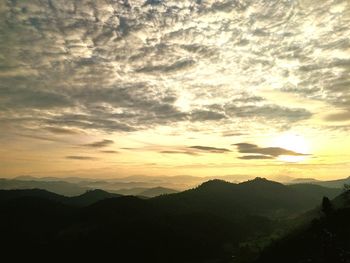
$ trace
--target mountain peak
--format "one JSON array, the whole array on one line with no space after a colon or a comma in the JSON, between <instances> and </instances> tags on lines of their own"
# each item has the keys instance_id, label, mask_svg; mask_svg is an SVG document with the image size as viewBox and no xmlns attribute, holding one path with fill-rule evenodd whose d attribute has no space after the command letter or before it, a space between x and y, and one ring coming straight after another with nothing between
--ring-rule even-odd
<instances>
[{"instance_id":1,"label":"mountain peak","mask_svg":"<svg viewBox=\"0 0 350 263\"><path fill-rule=\"evenodd\" d=\"M217 189L221 189L231 187L236 184L232 183L219 179L213 179L208 181L207 181L198 186L197 189L205 190L212 189L210 190Z\"/></svg>"},{"instance_id":2,"label":"mountain peak","mask_svg":"<svg viewBox=\"0 0 350 263\"><path fill-rule=\"evenodd\" d=\"M267 189L267 188L271 189L274 188L272 189L280 188L278 189L287 188L286 186L278 182L272 181L265 178L259 177L254 178L256 179L246 181L239 184L241 186L251 187L259 189Z\"/></svg>"},{"instance_id":3,"label":"mountain peak","mask_svg":"<svg viewBox=\"0 0 350 263\"><path fill-rule=\"evenodd\" d=\"M257 177L255 178L254 179L243 182L240 184L248 183L252 184L256 183L263 184L282 184L275 181L267 180L269 179L261 177Z\"/></svg>"},{"instance_id":4,"label":"mountain peak","mask_svg":"<svg viewBox=\"0 0 350 263\"><path fill-rule=\"evenodd\" d=\"M87 190L86 192L81 195L82 196L90 196L105 195L112 195L112 194L103 190L99 189L90 189L92 190Z\"/></svg>"},{"instance_id":5,"label":"mountain peak","mask_svg":"<svg viewBox=\"0 0 350 263\"><path fill-rule=\"evenodd\" d=\"M263 177L257 177L252 180L251 181L261 182L265 182L269 181L269 180Z\"/></svg>"},{"instance_id":6,"label":"mountain peak","mask_svg":"<svg viewBox=\"0 0 350 263\"><path fill-rule=\"evenodd\" d=\"M82 206L86 206L92 204L101 200L107 199L109 198L120 197L120 195L107 192L103 190L97 189L92 189L94 190L89 190L84 193L81 195L73 197L70 199L70 203L73 204Z\"/></svg>"}]
</instances>

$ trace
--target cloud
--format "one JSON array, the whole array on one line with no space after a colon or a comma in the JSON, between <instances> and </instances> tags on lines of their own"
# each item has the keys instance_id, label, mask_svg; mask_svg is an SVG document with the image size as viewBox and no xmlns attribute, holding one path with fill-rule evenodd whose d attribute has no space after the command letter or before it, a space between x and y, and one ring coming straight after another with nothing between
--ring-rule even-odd
<instances>
[{"instance_id":1,"label":"cloud","mask_svg":"<svg viewBox=\"0 0 350 263\"><path fill-rule=\"evenodd\" d=\"M82 133L76 130L63 128L55 127L47 127L44 129L52 133L60 135L74 135Z\"/></svg>"},{"instance_id":2,"label":"cloud","mask_svg":"<svg viewBox=\"0 0 350 263\"><path fill-rule=\"evenodd\" d=\"M184 59L175 62L169 65L162 65L152 66L148 65L138 69L136 69L136 72L144 73L167 72L171 72L183 70L187 69L191 67L195 64L194 60L190 59Z\"/></svg>"},{"instance_id":3,"label":"cloud","mask_svg":"<svg viewBox=\"0 0 350 263\"><path fill-rule=\"evenodd\" d=\"M196 110L191 113L191 120L196 121L214 121L224 119L227 117L224 114L212 111L204 110Z\"/></svg>"},{"instance_id":4,"label":"cloud","mask_svg":"<svg viewBox=\"0 0 350 263\"><path fill-rule=\"evenodd\" d=\"M238 147L238 151L241 153L251 153L268 155L272 156L277 157L281 155L303 156L308 155L309 154L304 154L295 152L293 151L278 147L260 147L254 144L246 143L236 143L238 144L233 144Z\"/></svg>"},{"instance_id":5,"label":"cloud","mask_svg":"<svg viewBox=\"0 0 350 263\"><path fill-rule=\"evenodd\" d=\"M113 154L120 153L118 151L112 150L103 150L105 151L99 151L102 153Z\"/></svg>"},{"instance_id":6,"label":"cloud","mask_svg":"<svg viewBox=\"0 0 350 263\"><path fill-rule=\"evenodd\" d=\"M236 132L225 132L221 135L224 137L235 137L247 135L246 133Z\"/></svg>"},{"instance_id":7,"label":"cloud","mask_svg":"<svg viewBox=\"0 0 350 263\"><path fill-rule=\"evenodd\" d=\"M95 160L98 158L87 156L66 156L66 159L77 160Z\"/></svg>"},{"instance_id":8,"label":"cloud","mask_svg":"<svg viewBox=\"0 0 350 263\"><path fill-rule=\"evenodd\" d=\"M32 139L47 141L55 142L66 143L67 143L66 141L60 138L57 138L49 136L45 136L33 134L24 134L15 132L13 135L24 137Z\"/></svg>"},{"instance_id":9,"label":"cloud","mask_svg":"<svg viewBox=\"0 0 350 263\"><path fill-rule=\"evenodd\" d=\"M17 108L42 109L46 109L66 107L73 106L73 101L67 96L57 91L47 90L43 90L32 87L30 88L26 88L19 86L13 85L15 86L1 86L0 89L1 104L0 109Z\"/></svg>"},{"instance_id":10,"label":"cloud","mask_svg":"<svg viewBox=\"0 0 350 263\"><path fill-rule=\"evenodd\" d=\"M325 119L325 120L333 122L340 121L346 121L350 120L350 110L348 111L344 111L339 113L331 114L327 115Z\"/></svg>"},{"instance_id":11,"label":"cloud","mask_svg":"<svg viewBox=\"0 0 350 263\"><path fill-rule=\"evenodd\" d=\"M252 155L247 155L239 157L241 159L247 159L245 160L254 159L271 159L276 158L282 155L295 156L306 156L310 154L306 154L300 153L286 149L279 147L260 147L254 144L248 143L236 143L238 144L234 144L238 149L239 154L240 153L249 154L254 154Z\"/></svg>"},{"instance_id":12,"label":"cloud","mask_svg":"<svg viewBox=\"0 0 350 263\"><path fill-rule=\"evenodd\" d=\"M191 146L187 148L199 150L204 152L217 153L223 153L230 152L230 150L225 148L220 148L205 146Z\"/></svg>"},{"instance_id":13,"label":"cloud","mask_svg":"<svg viewBox=\"0 0 350 263\"><path fill-rule=\"evenodd\" d=\"M92 132L125 133L165 126L195 127L199 131L208 131L207 122L219 122L224 126L234 125L243 120L249 130L258 124L270 129L309 119L318 114L293 105L284 106L282 101L277 105L263 97L263 92L257 96L255 90L264 90L268 87L304 97L329 103L336 108L348 110L350 103L349 87L350 57L347 52L350 46L350 31L347 0L340 0L336 6L333 0L324 0L321 5L300 3L293 1L281 1L273 5L268 5L263 1L164 1L158 0L136 1L98 1L91 5L77 5L75 1L8 1L1 6L0 35L0 122L10 123L23 130L51 126ZM348 115L328 116L327 121L348 119ZM312 35L307 29L313 20ZM176 103L184 98L183 103Z\"/></svg>"},{"instance_id":14,"label":"cloud","mask_svg":"<svg viewBox=\"0 0 350 263\"><path fill-rule=\"evenodd\" d=\"M226 153L231 151L229 149L213 147L205 146L173 146L153 145L149 145L151 146L146 146L138 148L121 148L123 149L137 151L150 151L157 152L165 154L181 154L192 155L194 156L199 155L203 153Z\"/></svg>"},{"instance_id":15,"label":"cloud","mask_svg":"<svg viewBox=\"0 0 350 263\"><path fill-rule=\"evenodd\" d=\"M343 131L347 132L350 131L350 125L348 124L344 124L346 125L333 125L325 126L326 129L332 131Z\"/></svg>"},{"instance_id":16,"label":"cloud","mask_svg":"<svg viewBox=\"0 0 350 263\"><path fill-rule=\"evenodd\" d=\"M112 118L108 113L103 113L103 112L98 115L96 114L63 114L51 119L45 119L42 121L46 124L53 125L63 125L68 126L73 128L77 128L85 130L88 129L96 130L100 130L108 132L118 131L127 132L133 131L136 129L128 125Z\"/></svg>"},{"instance_id":17,"label":"cloud","mask_svg":"<svg viewBox=\"0 0 350 263\"><path fill-rule=\"evenodd\" d=\"M274 157L265 155L245 155L247 156L242 156L238 157L239 159L246 160L252 160L267 159L274 159Z\"/></svg>"},{"instance_id":18,"label":"cloud","mask_svg":"<svg viewBox=\"0 0 350 263\"><path fill-rule=\"evenodd\" d=\"M197 153L192 151L188 151L174 150L163 150L165 151L160 151L160 153L167 154L181 154L190 155L194 156L199 154Z\"/></svg>"},{"instance_id":19,"label":"cloud","mask_svg":"<svg viewBox=\"0 0 350 263\"><path fill-rule=\"evenodd\" d=\"M239 143L235 144L232 144L236 146L237 146L239 150L249 149L253 149L257 148L257 145L249 143Z\"/></svg>"},{"instance_id":20,"label":"cloud","mask_svg":"<svg viewBox=\"0 0 350 263\"><path fill-rule=\"evenodd\" d=\"M234 104L229 104L225 106L225 111L228 116L234 116L244 118L249 118L258 117L263 118L267 120L287 120L290 122L294 122L302 120L308 119L312 117L312 113L305 109L301 108L289 108L271 104L265 105L253 105L237 106Z\"/></svg>"},{"instance_id":21,"label":"cloud","mask_svg":"<svg viewBox=\"0 0 350 263\"><path fill-rule=\"evenodd\" d=\"M113 144L114 142L115 141L111 140L104 139L104 140L91 143L87 144L84 144L83 146L95 148L101 148L109 146Z\"/></svg>"}]
</instances>

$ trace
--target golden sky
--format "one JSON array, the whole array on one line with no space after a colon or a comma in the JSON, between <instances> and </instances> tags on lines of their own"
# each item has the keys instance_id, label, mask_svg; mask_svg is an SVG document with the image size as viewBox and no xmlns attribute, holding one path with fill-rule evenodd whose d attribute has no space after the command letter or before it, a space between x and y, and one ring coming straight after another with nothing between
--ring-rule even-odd
<instances>
[{"instance_id":1,"label":"golden sky","mask_svg":"<svg viewBox=\"0 0 350 263\"><path fill-rule=\"evenodd\" d=\"M218 176L231 175L240 178L258 176L276 179L288 176L300 178L333 179L349 176L350 160L350 2L346 0L238 0L168 1L164 0L87 1L45 1L0 1L0 177L12 177L22 175L49 176L75 176L105 178L117 178L130 175L170 175Z\"/></svg>"}]
</instances>

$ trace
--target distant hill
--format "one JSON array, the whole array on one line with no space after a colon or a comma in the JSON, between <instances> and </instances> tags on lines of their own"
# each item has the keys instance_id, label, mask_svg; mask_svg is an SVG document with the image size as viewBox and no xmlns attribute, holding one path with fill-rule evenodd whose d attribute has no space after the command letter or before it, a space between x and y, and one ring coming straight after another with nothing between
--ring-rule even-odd
<instances>
[{"instance_id":1,"label":"distant hill","mask_svg":"<svg viewBox=\"0 0 350 263\"><path fill-rule=\"evenodd\" d=\"M350 184L350 177L347 177L347 178L335 180L325 181L321 181L317 182L317 184L322 186L336 188L343 188L344 184Z\"/></svg>"},{"instance_id":2,"label":"distant hill","mask_svg":"<svg viewBox=\"0 0 350 263\"><path fill-rule=\"evenodd\" d=\"M13 189L44 189L51 192L62 195L71 196L80 195L90 188L88 188L79 186L79 185L71 183L60 181L41 181L33 180L35 181L27 180L4 179L0 179L0 189L6 190Z\"/></svg>"},{"instance_id":3,"label":"distant hill","mask_svg":"<svg viewBox=\"0 0 350 263\"><path fill-rule=\"evenodd\" d=\"M98 190L89 190L82 194L81 195L68 198L66 202L68 204L80 206L86 206L91 205L99 201L104 200L110 198L114 198L119 197L122 195L107 192L102 190L96 189Z\"/></svg>"},{"instance_id":4,"label":"distant hill","mask_svg":"<svg viewBox=\"0 0 350 263\"><path fill-rule=\"evenodd\" d=\"M180 189L184 190L197 185L207 180L205 177L185 176L160 176L138 175L131 176L120 178L110 178L98 179L78 177L41 177L29 176L25 175L23 176L19 176L13 179L15 180L26 181L31 181L54 182L61 181L76 184L82 187L87 188L93 189L97 188L102 189L109 191L114 191L122 189L141 188L150 188L161 187L173 189Z\"/></svg>"},{"instance_id":5,"label":"distant hill","mask_svg":"<svg viewBox=\"0 0 350 263\"><path fill-rule=\"evenodd\" d=\"M184 210L205 210L217 213L222 213L236 215L242 213L250 213L272 217L289 216L305 211L319 204L323 196L329 194L335 195L341 191L319 187L311 185L299 186L288 186L261 178L256 179L237 184L227 182L220 180L212 180L204 183L196 188L172 195L156 197L153 201L165 206L179 211Z\"/></svg>"},{"instance_id":6,"label":"distant hill","mask_svg":"<svg viewBox=\"0 0 350 263\"><path fill-rule=\"evenodd\" d=\"M79 177L54 177L48 176L42 177L38 177L26 175L21 175L23 176L18 176L14 178L14 180L29 181L38 181L51 182L55 182L59 181L60 182L77 183L89 181L96 181L96 179L85 178Z\"/></svg>"},{"instance_id":7,"label":"distant hill","mask_svg":"<svg viewBox=\"0 0 350 263\"><path fill-rule=\"evenodd\" d=\"M140 192L141 193L145 191L150 188L138 187L134 187L136 188L126 188L115 190L113 191L118 194L125 195L140 196Z\"/></svg>"},{"instance_id":8,"label":"distant hill","mask_svg":"<svg viewBox=\"0 0 350 263\"><path fill-rule=\"evenodd\" d=\"M341 194L342 190L339 188L331 188L315 184L305 183L303 184L299 183L301 184L297 184L289 185L287 186L306 196L308 200L313 200L317 205L323 196L325 196L331 199L332 199Z\"/></svg>"},{"instance_id":9,"label":"distant hill","mask_svg":"<svg viewBox=\"0 0 350 263\"><path fill-rule=\"evenodd\" d=\"M237 184L218 180L211 180L187 191L144 199L133 196L119 196L99 190L89 191L77 197L66 197L40 190L12 190L2 191L3 201L0 201L0 230L1 236L0 245L5 256L10 255L15 261L21 257L40 259L55 255L55 259L73 258L80 262L84 260L109 261L117 256L121 262L170 262L202 263L212 262L231 263L234 255L249 254L246 250L242 251L243 245L277 236L284 231L295 216L319 205L325 192L332 190L307 184L303 186L288 186L261 178L256 179Z\"/></svg>"},{"instance_id":10,"label":"distant hill","mask_svg":"<svg viewBox=\"0 0 350 263\"><path fill-rule=\"evenodd\" d=\"M173 189L161 187L155 187L153 188L136 188L124 189L120 189L113 192L115 192L124 195L130 195L148 197L155 197L160 195L177 193L178 191Z\"/></svg>"},{"instance_id":11,"label":"distant hill","mask_svg":"<svg viewBox=\"0 0 350 263\"><path fill-rule=\"evenodd\" d=\"M62 178L62 180L67 180L71 182L64 181L60 181L60 178L50 177L37 178L30 176L21 176L16 179L0 179L0 189L42 189L62 195L67 196L74 196L82 194L91 189L102 189L106 191L124 195L135 195L147 197L152 197L164 194L176 193L177 191L169 188L157 186L153 187L154 183L136 182L124 182L104 181L88 180L84 181L84 179L75 177Z\"/></svg>"},{"instance_id":12,"label":"distant hill","mask_svg":"<svg viewBox=\"0 0 350 263\"><path fill-rule=\"evenodd\" d=\"M316 183L317 185L317 182L321 182L320 181L313 178L296 178L289 181L289 183L295 184L310 183Z\"/></svg>"},{"instance_id":13,"label":"distant hill","mask_svg":"<svg viewBox=\"0 0 350 263\"><path fill-rule=\"evenodd\" d=\"M156 188L152 188L146 189L138 194L141 196L150 197L154 197L162 195L178 193L178 191L177 190L161 187L154 187Z\"/></svg>"},{"instance_id":14,"label":"distant hill","mask_svg":"<svg viewBox=\"0 0 350 263\"><path fill-rule=\"evenodd\" d=\"M71 196L81 194L89 189L102 189L106 191L127 195L141 195L142 192L147 190L147 189L160 187L168 189L188 189L188 187L193 187L209 180L204 177L182 176L138 176L131 176L123 178L108 179L98 180L89 178L71 177L64 177L60 178L56 177L46 177L20 176L15 179L4 179L2 180L14 181L6 184L12 184L12 186L8 188L2 188L0 182L0 188L5 189L15 189L20 186L21 189L36 188L44 189L61 194ZM342 188L345 183L350 183L350 179L348 178L326 181L321 181L311 178L298 178L294 179L290 178L286 184L309 184L318 185L331 188ZM237 181L235 176L223 176L221 177L217 177L224 180ZM173 193L172 191L159 191L159 194ZM149 195L146 191L147 197L152 197L156 195L151 192ZM66 188L64 187L64 183L68 183ZM207 177L211 179L216 177Z\"/></svg>"},{"instance_id":15,"label":"distant hill","mask_svg":"<svg viewBox=\"0 0 350 263\"><path fill-rule=\"evenodd\" d=\"M312 178L297 178L289 181L288 184L304 184L306 183L311 184L318 185L331 188L343 188L344 184L350 184L350 177L347 177L347 178L332 180L323 181L314 179Z\"/></svg>"}]
</instances>

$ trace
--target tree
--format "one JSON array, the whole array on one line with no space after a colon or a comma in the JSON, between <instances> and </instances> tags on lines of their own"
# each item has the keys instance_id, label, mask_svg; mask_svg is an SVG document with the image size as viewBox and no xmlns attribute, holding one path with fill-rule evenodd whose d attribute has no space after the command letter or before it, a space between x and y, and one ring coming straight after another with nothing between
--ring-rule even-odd
<instances>
[{"instance_id":1,"label":"tree","mask_svg":"<svg viewBox=\"0 0 350 263\"><path fill-rule=\"evenodd\" d=\"M328 197L323 197L322 204L322 212L327 216L329 216L334 210L333 206L331 202Z\"/></svg>"},{"instance_id":2,"label":"tree","mask_svg":"<svg viewBox=\"0 0 350 263\"><path fill-rule=\"evenodd\" d=\"M346 206L350 205L350 184L344 184L343 189L343 195L342 195Z\"/></svg>"}]
</instances>

